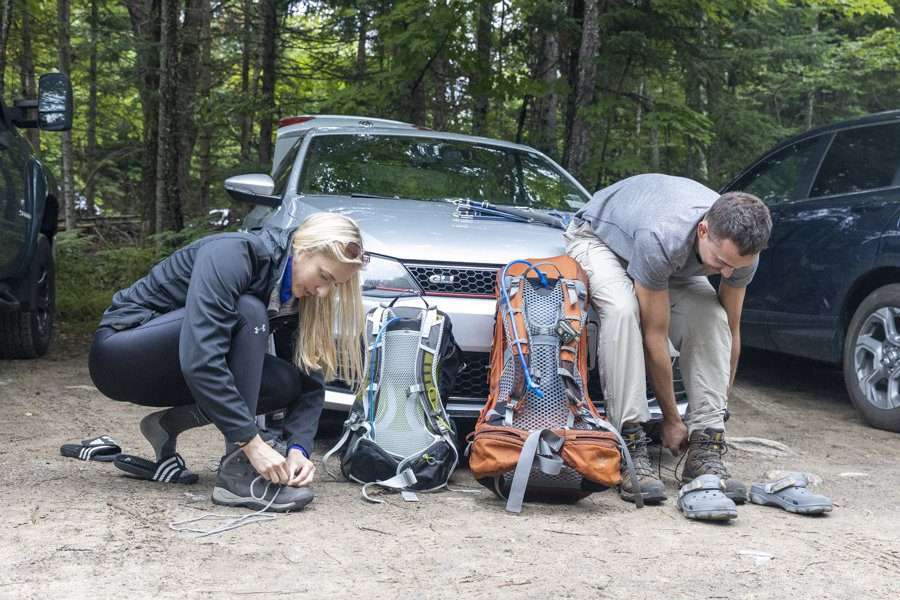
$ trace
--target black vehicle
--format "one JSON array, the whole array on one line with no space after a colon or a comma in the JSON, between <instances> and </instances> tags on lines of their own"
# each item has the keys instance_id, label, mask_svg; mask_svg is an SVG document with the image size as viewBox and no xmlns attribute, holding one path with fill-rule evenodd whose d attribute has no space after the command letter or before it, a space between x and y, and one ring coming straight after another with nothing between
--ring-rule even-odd
<instances>
[{"instance_id":1,"label":"black vehicle","mask_svg":"<svg viewBox=\"0 0 900 600\"><path fill-rule=\"evenodd\" d=\"M36 127L48 131L70 130L73 110L71 85L67 77L55 72L39 78L39 100L20 100L12 107L5 107L0 100L0 358L33 358L45 354L51 341L55 310L54 265L52 244L56 230L60 196L58 187L48 168L35 158L31 145L19 134L18 129Z\"/></svg>"},{"instance_id":2,"label":"black vehicle","mask_svg":"<svg viewBox=\"0 0 900 600\"><path fill-rule=\"evenodd\" d=\"M815 129L781 143L749 167L722 190L744 190L759 196L772 211L774 227L768 249L762 254L757 274L747 291L742 328L742 342L747 346L841 364L849 397L865 421L878 428L900 432L900 109Z\"/></svg>"}]
</instances>

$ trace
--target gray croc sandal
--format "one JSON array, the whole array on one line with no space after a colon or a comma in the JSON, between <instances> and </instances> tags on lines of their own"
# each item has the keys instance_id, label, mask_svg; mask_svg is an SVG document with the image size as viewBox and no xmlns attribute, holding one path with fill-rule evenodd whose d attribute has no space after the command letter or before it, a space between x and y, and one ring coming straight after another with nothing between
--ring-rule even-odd
<instances>
[{"instance_id":1,"label":"gray croc sandal","mask_svg":"<svg viewBox=\"0 0 900 600\"><path fill-rule=\"evenodd\" d=\"M717 475L705 474L697 477L690 482L682 486L679 492L677 504L678 508L687 518L701 520L726 521L737 518L737 511L735 503L724 494L725 485Z\"/></svg>"},{"instance_id":2,"label":"gray croc sandal","mask_svg":"<svg viewBox=\"0 0 900 600\"><path fill-rule=\"evenodd\" d=\"M828 497L811 493L807 488L808 482L804 474L800 473L792 473L774 482L753 483L751 487L750 496L750 501L755 504L779 507L789 512L810 515L820 514L832 511L832 501Z\"/></svg>"}]
</instances>

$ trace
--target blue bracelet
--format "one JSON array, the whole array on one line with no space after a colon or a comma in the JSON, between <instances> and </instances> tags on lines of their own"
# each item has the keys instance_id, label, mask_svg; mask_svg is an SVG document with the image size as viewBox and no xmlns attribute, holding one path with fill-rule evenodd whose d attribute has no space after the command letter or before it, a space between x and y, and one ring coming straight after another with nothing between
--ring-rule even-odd
<instances>
[{"instance_id":1,"label":"blue bracelet","mask_svg":"<svg viewBox=\"0 0 900 600\"><path fill-rule=\"evenodd\" d=\"M292 444L289 449L289 450L293 449L297 449L303 454L305 458L309 459L309 454L305 448L302 445L298 444Z\"/></svg>"}]
</instances>

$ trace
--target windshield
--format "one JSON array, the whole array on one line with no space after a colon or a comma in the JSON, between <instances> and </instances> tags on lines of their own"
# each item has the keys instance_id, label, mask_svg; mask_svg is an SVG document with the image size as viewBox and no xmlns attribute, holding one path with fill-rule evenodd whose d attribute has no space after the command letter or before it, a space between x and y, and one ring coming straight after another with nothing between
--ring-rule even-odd
<instances>
[{"instance_id":1,"label":"windshield","mask_svg":"<svg viewBox=\"0 0 900 600\"><path fill-rule=\"evenodd\" d=\"M364 196L429 200L465 199L507 205L574 212L589 200L559 169L538 154L480 143L424 137L357 134L337 135L320 135L313 138L307 151L298 187L298 193L311 195Z\"/></svg>"}]
</instances>

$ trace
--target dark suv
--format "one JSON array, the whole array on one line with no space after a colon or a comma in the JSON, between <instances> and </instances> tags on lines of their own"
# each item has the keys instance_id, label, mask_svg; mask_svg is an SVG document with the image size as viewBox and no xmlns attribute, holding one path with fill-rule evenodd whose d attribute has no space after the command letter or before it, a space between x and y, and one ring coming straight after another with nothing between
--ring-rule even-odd
<instances>
[{"instance_id":1,"label":"dark suv","mask_svg":"<svg viewBox=\"0 0 900 600\"><path fill-rule=\"evenodd\" d=\"M900 109L815 129L779 144L739 175L722 190L744 190L759 196L771 209L775 228L767 250L762 254L759 269L746 294L741 341L748 346L842 364L849 397L866 422L879 428L900 432Z\"/></svg>"},{"instance_id":2,"label":"dark suv","mask_svg":"<svg viewBox=\"0 0 900 600\"><path fill-rule=\"evenodd\" d=\"M58 73L43 75L39 81L39 100L18 100L13 107L6 107L0 99L0 358L33 358L45 354L51 340L55 308L54 269L52 244L57 225L59 189L49 170L34 156L32 146L17 132L19 128L38 128L49 131L63 131L71 127L73 109L71 88L68 78Z\"/></svg>"}]
</instances>

